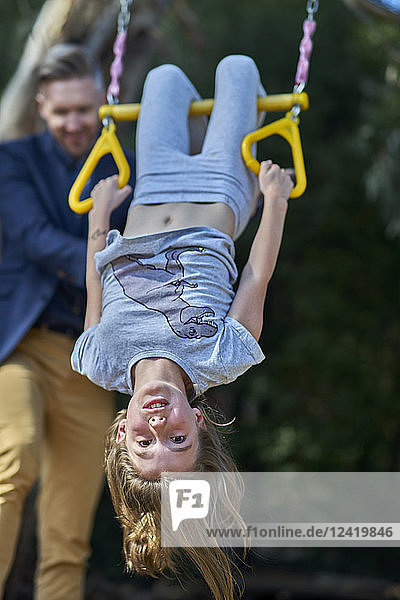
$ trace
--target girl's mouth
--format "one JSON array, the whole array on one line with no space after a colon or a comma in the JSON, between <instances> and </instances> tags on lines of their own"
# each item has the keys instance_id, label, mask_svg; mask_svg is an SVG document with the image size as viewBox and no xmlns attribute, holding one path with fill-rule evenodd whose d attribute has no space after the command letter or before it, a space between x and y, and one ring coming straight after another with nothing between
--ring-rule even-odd
<instances>
[{"instance_id":1,"label":"girl's mouth","mask_svg":"<svg viewBox=\"0 0 400 600\"><path fill-rule=\"evenodd\" d=\"M144 409L156 409L163 408L169 404L165 399L160 398L156 398L149 401L144 405L143 406Z\"/></svg>"}]
</instances>

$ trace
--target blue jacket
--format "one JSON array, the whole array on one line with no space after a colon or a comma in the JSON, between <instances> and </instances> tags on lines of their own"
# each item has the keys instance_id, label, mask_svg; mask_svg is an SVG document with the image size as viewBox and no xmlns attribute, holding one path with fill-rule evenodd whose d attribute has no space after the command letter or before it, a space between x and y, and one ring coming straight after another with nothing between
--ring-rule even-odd
<instances>
[{"instance_id":1,"label":"blue jacket","mask_svg":"<svg viewBox=\"0 0 400 600\"><path fill-rule=\"evenodd\" d=\"M78 215L70 210L67 200L69 191L82 165L73 160L57 143L47 131L46 133L0 144L0 363L5 360L35 323L57 293L60 282L75 295L75 307L71 306L71 318L77 319L73 312L79 312L79 327L83 327L83 309L85 298L86 243L88 228L87 215ZM112 157L107 154L99 163L82 197L87 197L97 181L114 173L116 169ZM123 229L129 204L129 199L112 214L112 228ZM132 165L132 156L127 158Z\"/></svg>"}]
</instances>

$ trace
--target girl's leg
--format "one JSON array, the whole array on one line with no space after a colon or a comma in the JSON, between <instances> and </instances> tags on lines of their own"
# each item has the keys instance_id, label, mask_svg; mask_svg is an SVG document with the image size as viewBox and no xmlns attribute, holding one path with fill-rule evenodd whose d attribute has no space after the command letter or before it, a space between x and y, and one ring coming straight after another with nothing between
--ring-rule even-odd
<instances>
[{"instance_id":1,"label":"girl's leg","mask_svg":"<svg viewBox=\"0 0 400 600\"><path fill-rule=\"evenodd\" d=\"M210 171L223 173L227 182L231 181L238 191L230 196L235 199L232 207L235 213L237 224L235 238L239 235L246 225L254 209L259 190L256 176L247 168L241 154L241 143L244 137L259 126L259 122L264 116L257 113L257 97L266 94L262 86L258 70L253 60L249 57L241 55L234 55L224 58L219 64L216 72L215 95L215 101L201 156Z\"/></svg>"},{"instance_id":2,"label":"girl's leg","mask_svg":"<svg viewBox=\"0 0 400 600\"><path fill-rule=\"evenodd\" d=\"M181 69L173 65L163 65L152 70L147 77L145 82L136 138L137 176L136 192L140 194L140 184L142 179L163 172L171 172L176 171L177 165L182 159L182 155L189 155L192 145L199 148L199 140L191 140L188 115L190 103L200 98L199 94ZM198 136L202 137L206 121L193 120Z\"/></svg>"},{"instance_id":3,"label":"girl's leg","mask_svg":"<svg viewBox=\"0 0 400 600\"><path fill-rule=\"evenodd\" d=\"M241 155L240 145L244 136L258 127L257 96L265 95L265 91L261 84L258 70L256 65L250 57L242 55L232 55L224 58L217 67L215 81L215 101L203 148L203 153L211 155L223 154L228 159L237 160Z\"/></svg>"},{"instance_id":4,"label":"girl's leg","mask_svg":"<svg viewBox=\"0 0 400 600\"><path fill-rule=\"evenodd\" d=\"M257 177L247 169L241 155L241 141L246 134L257 128L257 95L265 95L255 63L247 56L230 56L221 61L216 76L215 104L201 153L189 156L189 143L188 112L190 103L199 97L194 87L179 68L169 65L157 68L150 73L146 81L137 133L137 177L133 204L152 204L178 202L211 203L225 202L232 210L235 217L234 239L242 232L254 210L258 193ZM205 223L208 214L205 207Z\"/></svg>"}]
</instances>

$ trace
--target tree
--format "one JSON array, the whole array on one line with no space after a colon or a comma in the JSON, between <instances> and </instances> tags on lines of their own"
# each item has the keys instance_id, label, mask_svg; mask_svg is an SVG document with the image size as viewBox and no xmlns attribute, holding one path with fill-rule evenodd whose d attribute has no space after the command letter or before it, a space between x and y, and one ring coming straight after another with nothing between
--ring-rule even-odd
<instances>
[{"instance_id":1,"label":"tree","mask_svg":"<svg viewBox=\"0 0 400 600\"><path fill-rule=\"evenodd\" d=\"M112 46L116 31L117 17L120 5L118 0L47 0L43 5L30 33L17 68L2 97L0 109L0 140L18 137L37 131L40 127L34 100L36 89L35 71L42 57L48 48L55 43L62 42L83 43L93 51L107 70L112 59ZM158 0L138 0L135 4L133 17L131 21L125 61L125 72L123 90L124 96L130 98L136 95L152 55L157 45L156 27L169 3Z\"/></svg>"}]
</instances>

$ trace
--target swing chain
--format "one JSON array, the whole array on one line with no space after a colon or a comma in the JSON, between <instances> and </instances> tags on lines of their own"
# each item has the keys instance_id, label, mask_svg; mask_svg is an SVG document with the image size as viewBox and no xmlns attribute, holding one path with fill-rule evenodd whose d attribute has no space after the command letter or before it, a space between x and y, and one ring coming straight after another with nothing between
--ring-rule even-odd
<instances>
[{"instance_id":1,"label":"swing chain","mask_svg":"<svg viewBox=\"0 0 400 600\"><path fill-rule=\"evenodd\" d=\"M118 104L120 90L119 79L123 71L123 65L122 61L125 51L126 40L131 14L131 8L134 0L120 0L120 9L118 17L117 34L113 47L114 59L110 68L111 81L107 90L107 100L109 104ZM103 121L104 126L108 127L112 121L110 117L106 117Z\"/></svg>"},{"instance_id":2,"label":"swing chain","mask_svg":"<svg viewBox=\"0 0 400 600\"><path fill-rule=\"evenodd\" d=\"M319 4L318 0L308 0L306 6L307 18L303 23L303 30L304 34L299 46L300 53L295 80L295 84L293 89L293 93L302 93L308 80L309 62L313 46L312 37L316 28L316 22L314 16L318 10ZM302 109L299 104L295 104L290 111L290 117L296 122Z\"/></svg>"},{"instance_id":3,"label":"swing chain","mask_svg":"<svg viewBox=\"0 0 400 600\"><path fill-rule=\"evenodd\" d=\"M131 7L133 3L133 0L120 0L120 10L118 18L118 34L127 33L131 15Z\"/></svg>"},{"instance_id":4,"label":"swing chain","mask_svg":"<svg viewBox=\"0 0 400 600\"><path fill-rule=\"evenodd\" d=\"M314 20L314 14L318 11L319 5L319 1L317 0L308 0L306 10L308 14L308 20Z\"/></svg>"}]
</instances>

